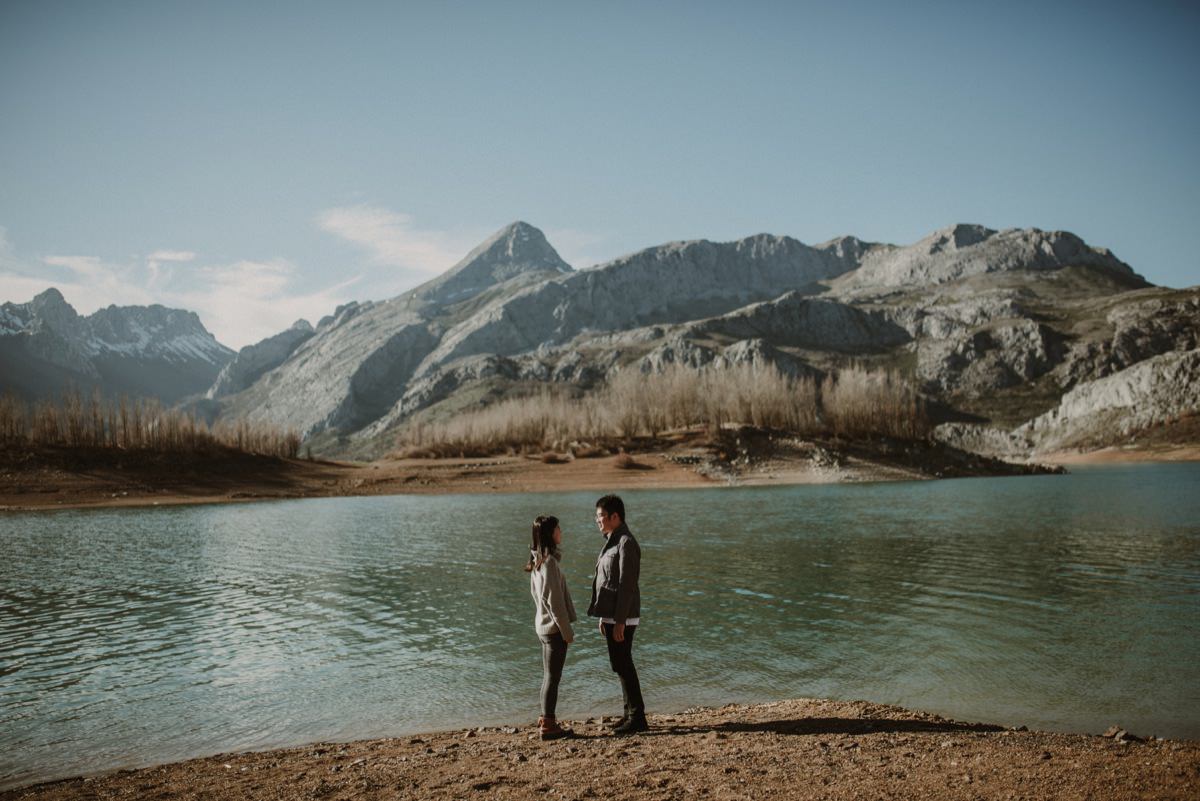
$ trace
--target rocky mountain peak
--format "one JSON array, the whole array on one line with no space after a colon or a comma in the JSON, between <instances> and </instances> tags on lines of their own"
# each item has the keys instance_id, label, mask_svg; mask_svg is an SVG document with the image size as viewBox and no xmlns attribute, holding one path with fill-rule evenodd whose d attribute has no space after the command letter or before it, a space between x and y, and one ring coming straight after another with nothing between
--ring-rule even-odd
<instances>
[{"instance_id":1,"label":"rocky mountain peak","mask_svg":"<svg viewBox=\"0 0 1200 801\"><path fill-rule=\"evenodd\" d=\"M47 306L69 306L61 292L56 287L50 287L37 295L32 299L31 303L35 308Z\"/></svg>"},{"instance_id":2,"label":"rocky mountain peak","mask_svg":"<svg viewBox=\"0 0 1200 801\"><path fill-rule=\"evenodd\" d=\"M4 385L29 398L46 397L71 386L89 391L93 387L108 395L153 396L169 402L207 387L234 353L215 340L195 312L161 306L109 306L83 317L67 302L60 291L51 287L26 303L0 305L0 363L5 363Z\"/></svg>"},{"instance_id":3,"label":"rocky mountain peak","mask_svg":"<svg viewBox=\"0 0 1200 801\"><path fill-rule=\"evenodd\" d=\"M478 245L446 273L416 289L416 295L428 301L439 304L454 303L468 299L490 287L526 273L569 273L572 269L558 254L539 229L522 221L517 221L501 229Z\"/></svg>"},{"instance_id":4,"label":"rocky mountain peak","mask_svg":"<svg viewBox=\"0 0 1200 801\"><path fill-rule=\"evenodd\" d=\"M995 235L997 231L978 224L971 224L959 223L936 231L929 235L922 243L927 246L927 252L932 255L940 252L957 250L978 244Z\"/></svg>"},{"instance_id":5,"label":"rocky mountain peak","mask_svg":"<svg viewBox=\"0 0 1200 801\"><path fill-rule=\"evenodd\" d=\"M77 326L80 318L76 311L66 300L58 289L51 287L34 297L28 304L28 310L32 315L34 326L40 324L46 327L57 331L64 332L71 330Z\"/></svg>"},{"instance_id":6,"label":"rocky mountain peak","mask_svg":"<svg viewBox=\"0 0 1200 801\"><path fill-rule=\"evenodd\" d=\"M866 242L854 236L847 235L835 238L816 245L813 249L826 253L855 267L860 263L864 254L876 245L874 243Z\"/></svg>"},{"instance_id":7,"label":"rocky mountain peak","mask_svg":"<svg viewBox=\"0 0 1200 801\"><path fill-rule=\"evenodd\" d=\"M99 310L86 318L90 334L88 348L98 354L119 354L125 357L165 359L169 361L205 361L219 369L232 357L233 352L219 343L205 327L195 312L154 304L147 306L109 306Z\"/></svg>"},{"instance_id":8,"label":"rocky mountain peak","mask_svg":"<svg viewBox=\"0 0 1200 801\"><path fill-rule=\"evenodd\" d=\"M864 254L860 268L841 281L839 291L858 297L875 292L886 292L897 287L929 288L970 277L993 273L1055 271L1070 267L1095 268L1116 277L1127 286L1145 285L1144 281L1127 265L1108 252L1093 248L1070 232L1011 228L1000 231L973 224L957 224L936 231L910 246L902 247L884 246L871 249Z\"/></svg>"},{"instance_id":9,"label":"rocky mountain peak","mask_svg":"<svg viewBox=\"0 0 1200 801\"><path fill-rule=\"evenodd\" d=\"M302 345L316 335L316 331L306 319L300 319L284 331L241 349L233 359L225 365L206 394L206 398L213 399L238 392L248 387L261 376L283 363Z\"/></svg>"}]
</instances>

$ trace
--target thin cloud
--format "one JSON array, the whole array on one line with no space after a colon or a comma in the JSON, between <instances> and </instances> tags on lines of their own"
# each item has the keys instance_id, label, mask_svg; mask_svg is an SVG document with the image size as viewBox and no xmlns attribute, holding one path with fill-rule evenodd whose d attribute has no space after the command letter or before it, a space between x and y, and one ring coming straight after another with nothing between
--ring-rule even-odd
<instances>
[{"instance_id":1,"label":"thin cloud","mask_svg":"<svg viewBox=\"0 0 1200 801\"><path fill-rule=\"evenodd\" d=\"M171 294L172 303L196 311L209 329L224 344L237 349L283 331L299 319L305 319L314 325L323 317L348 300L346 290L360 280L358 276L316 291L296 294L292 290L297 274L297 267L284 259L267 262L247 261L200 268L199 273L205 288Z\"/></svg>"},{"instance_id":2,"label":"thin cloud","mask_svg":"<svg viewBox=\"0 0 1200 801\"><path fill-rule=\"evenodd\" d=\"M189 262L195 260L197 253L190 251L160 250L152 253L146 257L148 262Z\"/></svg>"},{"instance_id":3,"label":"thin cloud","mask_svg":"<svg viewBox=\"0 0 1200 801\"><path fill-rule=\"evenodd\" d=\"M359 276L313 291L296 291L300 273L295 265L283 259L267 261L239 261L227 264L199 265L183 274L173 275L168 266L197 261L198 255L189 251L158 251L130 264L111 264L95 256L51 255L29 265L15 256L6 233L0 228L0 301L24 302L54 286L80 315L86 315L108 305L128 306L158 304L197 312L206 328L223 344L236 349L278 333L302 318L314 323L348 300L347 289L361 280Z\"/></svg>"},{"instance_id":4,"label":"thin cloud","mask_svg":"<svg viewBox=\"0 0 1200 801\"><path fill-rule=\"evenodd\" d=\"M153 297L136 277L134 267L107 263L97 256L49 256L42 259L44 265L65 271L69 277L57 278L51 275L43 279L45 288L51 286L57 287L78 313L86 315L110 305L147 305L155 302Z\"/></svg>"},{"instance_id":5,"label":"thin cloud","mask_svg":"<svg viewBox=\"0 0 1200 801\"><path fill-rule=\"evenodd\" d=\"M8 268L15 259L12 246L8 238L7 229L0 225L0 268Z\"/></svg>"},{"instance_id":6,"label":"thin cloud","mask_svg":"<svg viewBox=\"0 0 1200 801\"><path fill-rule=\"evenodd\" d=\"M50 281L44 278L33 277L12 272L5 271L0 273L0 302L24 303L53 286L63 292L66 298L68 289L75 295L79 294L79 286L66 285L62 282Z\"/></svg>"},{"instance_id":7,"label":"thin cloud","mask_svg":"<svg viewBox=\"0 0 1200 801\"><path fill-rule=\"evenodd\" d=\"M319 228L365 250L371 264L401 268L430 276L443 272L461 259L474 243L465 244L447 232L418 228L410 215L370 205L329 208L317 215L316 221Z\"/></svg>"},{"instance_id":8,"label":"thin cloud","mask_svg":"<svg viewBox=\"0 0 1200 801\"><path fill-rule=\"evenodd\" d=\"M148 285L153 288L165 283L169 283L172 277L169 267L164 271L163 267L164 263L168 265L191 262L196 259L197 253L190 251L168 250L158 250L146 256L146 265L148 273Z\"/></svg>"}]
</instances>

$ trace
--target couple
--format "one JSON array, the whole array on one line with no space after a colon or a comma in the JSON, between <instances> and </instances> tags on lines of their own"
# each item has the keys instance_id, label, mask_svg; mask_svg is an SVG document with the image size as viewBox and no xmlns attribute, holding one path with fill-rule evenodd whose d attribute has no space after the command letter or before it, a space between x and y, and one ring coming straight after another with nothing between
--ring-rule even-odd
<instances>
[{"instance_id":1,"label":"couple","mask_svg":"<svg viewBox=\"0 0 1200 801\"><path fill-rule=\"evenodd\" d=\"M607 495L597 500L595 520L606 541L598 556L588 615L600 618L599 628L606 640L611 668L619 676L624 698L624 715L612 729L618 734L629 734L648 730L638 676L632 658L632 644L640 613L639 575L640 565L640 547L626 525L624 504L617 495ZM575 610L560 565L562 533L557 517L539 516L533 524L530 560L524 569L531 574L531 591L536 606L535 627L542 643L543 679L541 690L541 716L538 723L541 740L555 739L573 734L556 723L555 712L559 684L568 646L575 638L570 624L576 620Z\"/></svg>"}]
</instances>

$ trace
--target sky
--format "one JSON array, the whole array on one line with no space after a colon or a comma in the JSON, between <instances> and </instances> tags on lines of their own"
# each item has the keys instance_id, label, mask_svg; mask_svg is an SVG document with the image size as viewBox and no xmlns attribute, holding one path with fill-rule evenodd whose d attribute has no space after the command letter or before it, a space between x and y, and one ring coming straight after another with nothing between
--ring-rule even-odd
<instances>
[{"instance_id":1,"label":"sky","mask_svg":"<svg viewBox=\"0 0 1200 801\"><path fill-rule=\"evenodd\" d=\"M83 314L103 306L157 303L194 310L222 343L237 348L278 332L302 316L314 322L342 303L389 298L449 268L487 235L520 218L540 228L568 262L580 269L668 241L698 238L726 241L766 231L814 244L842 235L905 245L954 222L1070 231L1113 252L1153 283L1176 287L1200 284L1196 231L1200 229L1200 5L1193 2L726 2L248 2L76 2L0 0L0 301L24 302L52 284Z\"/></svg>"}]
</instances>

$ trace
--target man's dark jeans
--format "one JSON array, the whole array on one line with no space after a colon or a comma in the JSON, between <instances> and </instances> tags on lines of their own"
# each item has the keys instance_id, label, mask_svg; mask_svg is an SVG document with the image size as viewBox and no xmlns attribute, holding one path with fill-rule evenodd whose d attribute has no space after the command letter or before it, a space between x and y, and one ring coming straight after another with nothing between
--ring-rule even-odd
<instances>
[{"instance_id":1,"label":"man's dark jeans","mask_svg":"<svg viewBox=\"0 0 1200 801\"><path fill-rule=\"evenodd\" d=\"M623 692L626 716L633 719L645 718L645 710L638 675L632 659L632 647L636 626L625 626L623 641L618 642L613 639L614 624L603 623L603 627L612 670L618 674Z\"/></svg>"}]
</instances>

